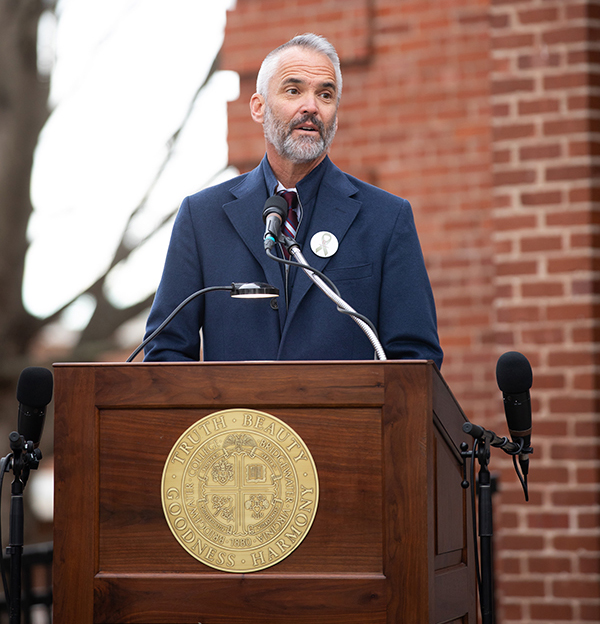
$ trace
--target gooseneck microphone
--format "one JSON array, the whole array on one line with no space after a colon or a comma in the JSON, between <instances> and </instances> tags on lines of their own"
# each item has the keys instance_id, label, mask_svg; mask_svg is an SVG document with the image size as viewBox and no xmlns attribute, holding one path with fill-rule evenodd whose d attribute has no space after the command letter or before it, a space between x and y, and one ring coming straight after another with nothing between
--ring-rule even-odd
<instances>
[{"instance_id":1,"label":"gooseneck microphone","mask_svg":"<svg viewBox=\"0 0 600 624\"><path fill-rule=\"evenodd\" d=\"M273 248L280 235L282 226L285 222L287 218L289 208L286 200L282 196L274 195L267 199L264 206L262 216L265 223L264 244L265 251Z\"/></svg>"},{"instance_id":2,"label":"gooseneck microphone","mask_svg":"<svg viewBox=\"0 0 600 624\"><path fill-rule=\"evenodd\" d=\"M287 219L289 208L287 202L282 196L274 195L267 199L263 211L263 219L266 225L264 237L264 248L267 255L277 262L287 265L299 266L314 284L336 304L338 311L352 317L368 338L375 350L377 360L387 360L386 355L375 328L369 319L360 314L342 299L337 288L329 278L319 271L309 265L303 255L297 242L292 238L288 237L281 233L281 228ZM290 256L289 260L275 256L271 251L276 242L282 243Z\"/></svg>"},{"instance_id":3,"label":"gooseneck microphone","mask_svg":"<svg viewBox=\"0 0 600 624\"><path fill-rule=\"evenodd\" d=\"M42 367L28 367L23 370L18 381L16 397L19 403L18 420L18 433L22 435L25 440L33 442L35 449L39 445L45 421L46 409L52 398L53 388L53 377L51 371Z\"/></svg>"},{"instance_id":4,"label":"gooseneck microphone","mask_svg":"<svg viewBox=\"0 0 600 624\"><path fill-rule=\"evenodd\" d=\"M499 389L503 392L504 407L508 428L512 439L519 438L523 440L523 447L529 451L518 456L525 475L528 465L532 426L532 415L529 388L531 388L533 379L531 365L525 356L518 352L507 352L498 359L496 370L496 377Z\"/></svg>"}]
</instances>

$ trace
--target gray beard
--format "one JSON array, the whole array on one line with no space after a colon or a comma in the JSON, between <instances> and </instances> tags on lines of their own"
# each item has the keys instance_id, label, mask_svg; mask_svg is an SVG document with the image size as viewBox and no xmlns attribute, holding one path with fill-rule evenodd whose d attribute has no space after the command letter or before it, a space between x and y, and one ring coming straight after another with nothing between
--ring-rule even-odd
<instances>
[{"instance_id":1,"label":"gray beard","mask_svg":"<svg viewBox=\"0 0 600 624\"><path fill-rule=\"evenodd\" d=\"M304 163L319 159L329 148L335 135L336 130L335 117L328 128L320 121L310 115L306 115L287 124L275 119L270 108L266 103L263 127L266 140L272 144L281 156L296 164ZM306 135L296 137L292 136L293 129L310 120L318 129L314 136Z\"/></svg>"}]
</instances>

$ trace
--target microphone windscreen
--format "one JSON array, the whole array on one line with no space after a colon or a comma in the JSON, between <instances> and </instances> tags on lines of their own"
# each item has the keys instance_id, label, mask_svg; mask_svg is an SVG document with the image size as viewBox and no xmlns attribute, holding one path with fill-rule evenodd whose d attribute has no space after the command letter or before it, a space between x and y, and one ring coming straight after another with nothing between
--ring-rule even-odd
<instances>
[{"instance_id":1,"label":"microphone windscreen","mask_svg":"<svg viewBox=\"0 0 600 624\"><path fill-rule=\"evenodd\" d=\"M501 391L506 394L516 394L528 391L531 388L533 379L531 365L524 355L515 351L505 353L499 358L496 368L496 377L498 386Z\"/></svg>"},{"instance_id":2,"label":"microphone windscreen","mask_svg":"<svg viewBox=\"0 0 600 624\"><path fill-rule=\"evenodd\" d=\"M17 384L17 399L19 403L27 406L39 408L43 407L49 404L52 398L53 388L53 377L51 371L42 367L28 367L22 371Z\"/></svg>"},{"instance_id":3,"label":"microphone windscreen","mask_svg":"<svg viewBox=\"0 0 600 624\"><path fill-rule=\"evenodd\" d=\"M283 223L287 218L289 208L286 200L281 195L273 195L267 199L264 205L262 216L264 222L268 215L275 213L281 217Z\"/></svg>"}]
</instances>

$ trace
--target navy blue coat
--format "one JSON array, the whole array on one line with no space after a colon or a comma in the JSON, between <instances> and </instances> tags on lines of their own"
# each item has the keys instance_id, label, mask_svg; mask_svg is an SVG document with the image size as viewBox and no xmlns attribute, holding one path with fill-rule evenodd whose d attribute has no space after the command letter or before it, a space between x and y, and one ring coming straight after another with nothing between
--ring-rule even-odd
<instances>
[{"instance_id":1,"label":"navy blue coat","mask_svg":"<svg viewBox=\"0 0 600 624\"><path fill-rule=\"evenodd\" d=\"M306 240L322 230L336 235L340 249L332 257L320 258L312 252L308 243L302 250L308 263L326 274L336 284L344 300L375 324L388 359L431 359L441 367L442 355L437 334L435 306L409 202L343 173L327 158L322 165L325 169L309 222ZM212 292L191 302L146 349L146 361L198 360L200 347L199 330L203 333L203 358L208 361L373 359L373 347L359 326L349 317L337 311L335 304L296 268L287 311L283 296L279 296L277 310L266 300L232 299L228 292ZM253 281L268 282L283 292L284 284L281 266L264 252L262 210L268 195L263 168L267 158L254 170L184 199L176 219L161 281L148 321L146 336L154 330L182 300L201 288Z\"/></svg>"}]
</instances>

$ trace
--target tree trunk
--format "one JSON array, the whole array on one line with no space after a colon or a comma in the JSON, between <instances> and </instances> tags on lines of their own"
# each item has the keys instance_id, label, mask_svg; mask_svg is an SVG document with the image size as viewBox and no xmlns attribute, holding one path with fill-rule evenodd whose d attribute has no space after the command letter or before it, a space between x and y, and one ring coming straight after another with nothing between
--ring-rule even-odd
<instances>
[{"instance_id":1,"label":"tree trunk","mask_svg":"<svg viewBox=\"0 0 600 624\"><path fill-rule=\"evenodd\" d=\"M0 282L2 290L2 303L0 310L0 387L8 382L12 385L24 361L27 346L40 323L24 310L21 295L25 257L28 245L26 234L28 222L32 209L30 197L30 184L33 156L39 133L48 115L47 105L49 84L39 78L37 68L37 32L39 19L44 7L42 0L0 0L0 268Z\"/></svg>"}]
</instances>

